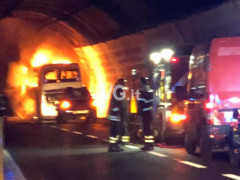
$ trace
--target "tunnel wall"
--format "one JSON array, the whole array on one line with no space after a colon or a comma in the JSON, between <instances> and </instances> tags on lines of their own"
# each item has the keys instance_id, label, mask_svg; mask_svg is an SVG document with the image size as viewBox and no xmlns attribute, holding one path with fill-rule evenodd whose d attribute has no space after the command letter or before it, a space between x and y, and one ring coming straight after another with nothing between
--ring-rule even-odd
<instances>
[{"instance_id":1,"label":"tunnel wall","mask_svg":"<svg viewBox=\"0 0 240 180\"><path fill-rule=\"evenodd\" d=\"M174 46L175 47L187 45L194 45L208 42L215 37L230 36L235 36L240 34L240 10L239 3L235 3L238 1L231 1L230 3L226 3L216 8L194 15L188 17L182 20L174 21L163 24L155 28L145 30L137 33L124 36L111 40L99 43L93 44L95 42L101 41L101 37L97 40L98 35L100 37L101 35L115 37L115 29L118 29L118 25L113 20L100 10L94 7L90 7L84 11L80 11L79 13L75 13L74 17L62 18L59 19L59 14L52 14L43 10L42 12L32 10L21 10L19 9L13 13L15 17L25 19L39 24L40 30L46 28L44 27L50 28L60 33L71 43L72 47L78 50L80 59L86 62L91 66L89 74L94 71L94 73L100 69L105 75L102 80L107 81L107 85L112 84L119 78L122 77L131 81L131 70L135 69L139 72L139 76L147 76L150 74L152 65L149 61L148 57L150 52L161 49L161 48ZM90 62L92 57L101 60L94 64ZM84 53L84 48L91 51L85 51L95 54L94 56ZM95 75L92 79L98 80L99 78ZM97 88L101 88L101 82L97 86ZM104 92L106 92L106 82ZM91 47L94 51L87 48ZM46 16L52 17L48 19ZM96 66L95 69L91 67Z\"/></svg>"},{"instance_id":2,"label":"tunnel wall","mask_svg":"<svg viewBox=\"0 0 240 180\"><path fill-rule=\"evenodd\" d=\"M158 50L163 47L175 46L175 47L187 45L195 45L209 42L215 37L236 36L240 35L240 3L232 2L224 4L214 9L208 10L199 14L193 15L182 20L169 22L152 29L145 30L141 32L121 37L120 38L95 45L93 47L97 49L103 60L102 62L108 75L109 82L114 82L119 77L123 77L131 80L131 69L137 69L144 75L148 74L150 65L148 56L151 51Z\"/></svg>"}]
</instances>

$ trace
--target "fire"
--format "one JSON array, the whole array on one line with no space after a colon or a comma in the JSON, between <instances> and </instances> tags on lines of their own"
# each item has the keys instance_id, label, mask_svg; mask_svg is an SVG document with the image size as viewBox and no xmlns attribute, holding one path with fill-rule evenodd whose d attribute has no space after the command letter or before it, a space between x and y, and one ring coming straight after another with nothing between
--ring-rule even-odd
<instances>
[{"instance_id":1,"label":"fire","mask_svg":"<svg viewBox=\"0 0 240 180\"><path fill-rule=\"evenodd\" d=\"M90 68L92 71L92 76L88 77L90 78L88 86L90 91L93 92L93 93L95 97L95 103L97 107L98 118L99 117L105 117L107 113L107 109L109 100L109 84L107 81L106 74L103 67L101 63L101 60L96 51L91 46L87 46L80 49L78 48L75 49L80 56L82 51L84 53L86 58L87 58L87 62L90 67Z\"/></svg>"},{"instance_id":2,"label":"fire","mask_svg":"<svg viewBox=\"0 0 240 180\"><path fill-rule=\"evenodd\" d=\"M10 63L10 70L8 76L8 81L9 87L7 91L9 95L12 99L12 105L15 111L16 115L22 119L24 119L32 117L36 111L36 107L35 96L34 88L38 88L38 76L35 70L38 67L48 64L53 63L53 64L60 63L68 64L72 62L66 57L57 56L55 52L55 55L50 49L46 48L39 48L32 56L32 57L28 63L21 61L17 63Z\"/></svg>"},{"instance_id":3,"label":"fire","mask_svg":"<svg viewBox=\"0 0 240 180\"><path fill-rule=\"evenodd\" d=\"M62 64L69 64L73 62L68 59L69 58L63 57L58 57L49 50L47 49L41 49L37 51L34 55L31 62L32 67L40 67L46 64L57 64L61 63Z\"/></svg>"},{"instance_id":4,"label":"fire","mask_svg":"<svg viewBox=\"0 0 240 180\"><path fill-rule=\"evenodd\" d=\"M13 63L10 65L10 69L8 77L8 83L12 88L12 92L9 91L10 96L13 97L13 105L16 113L20 118L24 119L34 115L35 111L36 103L34 99L34 96L29 89L35 90L38 86L38 77L35 69L42 66L46 64L58 64L56 63L68 64L74 62L80 62L78 63L84 66L79 68L83 70L85 66L91 69L90 70L84 80L88 88L94 97L94 104L97 108L98 117L105 117L107 113L107 110L109 98L109 84L107 81L106 74L102 65L101 60L97 52L90 46L81 48L76 48L74 49L77 54L79 58L79 61L75 60L76 61L71 60L68 56L61 56L52 49L48 47L42 47L37 50L31 57L28 62L24 61L20 61L17 63ZM48 111L55 107L44 106L46 107L41 109ZM84 60L81 58L84 57Z\"/></svg>"}]
</instances>

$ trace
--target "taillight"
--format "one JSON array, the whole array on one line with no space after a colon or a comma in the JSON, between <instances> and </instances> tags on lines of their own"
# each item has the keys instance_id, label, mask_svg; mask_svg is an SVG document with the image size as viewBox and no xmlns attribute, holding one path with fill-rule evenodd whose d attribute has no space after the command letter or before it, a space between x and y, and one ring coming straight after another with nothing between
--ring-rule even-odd
<instances>
[{"instance_id":1,"label":"taillight","mask_svg":"<svg viewBox=\"0 0 240 180\"><path fill-rule=\"evenodd\" d=\"M187 116L186 118L186 115L180 114L172 114L170 118L173 123L178 123L184 120L186 120Z\"/></svg>"},{"instance_id":2,"label":"taillight","mask_svg":"<svg viewBox=\"0 0 240 180\"><path fill-rule=\"evenodd\" d=\"M70 108L71 108L72 105L70 101L65 100L61 102L60 103L60 108L64 110L66 110Z\"/></svg>"},{"instance_id":3,"label":"taillight","mask_svg":"<svg viewBox=\"0 0 240 180\"><path fill-rule=\"evenodd\" d=\"M205 104L205 109L209 110L213 109L214 105L212 102L208 102L206 103Z\"/></svg>"},{"instance_id":4,"label":"taillight","mask_svg":"<svg viewBox=\"0 0 240 180\"><path fill-rule=\"evenodd\" d=\"M210 113L214 107L215 96L213 94L209 94L207 102L205 102L204 107L207 112Z\"/></svg>"}]
</instances>

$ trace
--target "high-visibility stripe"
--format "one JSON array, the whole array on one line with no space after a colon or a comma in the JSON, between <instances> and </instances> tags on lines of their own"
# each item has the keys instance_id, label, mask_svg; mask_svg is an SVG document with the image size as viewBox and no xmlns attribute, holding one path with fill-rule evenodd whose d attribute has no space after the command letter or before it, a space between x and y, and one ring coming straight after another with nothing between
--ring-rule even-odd
<instances>
[{"instance_id":1,"label":"high-visibility stripe","mask_svg":"<svg viewBox=\"0 0 240 180\"><path fill-rule=\"evenodd\" d=\"M154 143L154 140L143 140L147 143Z\"/></svg>"},{"instance_id":2,"label":"high-visibility stripe","mask_svg":"<svg viewBox=\"0 0 240 180\"><path fill-rule=\"evenodd\" d=\"M146 99L142 98L138 98L138 101L144 101L145 103Z\"/></svg>"},{"instance_id":3,"label":"high-visibility stripe","mask_svg":"<svg viewBox=\"0 0 240 180\"><path fill-rule=\"evenodd\" d=\"M112 109L114 112L121 110L117 107L116 107Z\"/></svg>"},{"instance_id":4,"label":"high-visibility stripe","mask_svg":"<svg viewBox=\"0 0 240 180\"><path fill-rule=\"evenodd\" d=\"M117 142L113 140L109 140L109 143L115 143Z\"/></svg>"},{"instance_id":5,"label":"high-visibility stripe","mask_svg":"<svg viewBox=\"0 0 240 180\"><path fill-rule=\"evenodd\" d=\"M129 142L131 140L127 139L122 139L122 142Z\"/></svg>"},{"instance_id":6,"label":"high-visibility stripe","mask_svg":"<svg viewBox=\"0 0 240 180\"><path fill-rule=\"evenodd\" d=\"M155 137L153 136L144 136L145 139L153 139Z\"/></svg>"},{"instance_id":7,"label":"high-visibility stripe","mask_svg":"<svg viewBox=\"0 0 240 180\"><path fill-rule=\"evenodd\" d=\"M117 140L117 137L109 137L110 140Z\"/></svg>"},{"instance_id":8,"label":"high-visibility stripe","mask_svg":"<svg viewBox=\"0 0 240 180\"><path fill-rule=\"evenodd\" d=\"M143 108L143 111L148 111L153 109L153 107L149 107L147 108Z\"/></svg>"},{"instance_id":9,"label":"high-visibility stripe","mask_svg":"<svg viewBox=\"0 0 240 180\"><path fill-rule=\"evenodd\" d=\"M120 118L116 116L109 115L108 118L109 120L116 121L120 121Z\"/></svg>"},{"instance_id":10,"label":"high-visibility stripe","mask_svg":"<svg viewBox=\"0 0 240 180\"><path fill-rule=\"evenodd\" d=\"M117 138L115 137L110 136L109 139L109 143L117 143Z\"/></svg>"},{"instance_id":11,"label":"high-visibility stripe","mask_svg":"<svg viewBox=\"0 0 240 180\"><path fill-rule=\"evenodd\" d=\"M149 100L142 98L137 99L140 101L143 101L145 103L149 103L155 101L153 99L149 99Z\"/></svg>"},{"instance_id":12,"label":"high-visibility stripe","mask_svg":"<svg viewBox=\"0 0 240 180\"><path fill-rule=\"evenodd\" d=\"M152 99L150 99L145 101L147 102L145 103L149 103L155 101Z\"/></svg>"},{"instance_id":13,"label":"high-visibility stripe","mask_svg":"<svg viewBox=\"0 0 240 180\"><path fill-rule=\"evenodd\" d=\"M130 136L122 136L122 139L130 139Z\"/></svg>"}]
</instances>

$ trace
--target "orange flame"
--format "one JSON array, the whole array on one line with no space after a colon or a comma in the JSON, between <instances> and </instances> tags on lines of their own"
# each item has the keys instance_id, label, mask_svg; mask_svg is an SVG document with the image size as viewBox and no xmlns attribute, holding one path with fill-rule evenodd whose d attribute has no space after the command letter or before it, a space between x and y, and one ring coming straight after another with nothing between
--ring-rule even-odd
<instances>
[{"instance_id":1,"label":"orange flame","mask_svg":"<svg viewBox=\"0 0 240 180\"><path fill-rule=\"evenodd\" d=\"M107 81L106 74L103 67L101 63L101 60L98 54L94 49L94 48L90 46L87 46L80 49L78 48L74 49L76 50L80 57L82 51L84 53L87 60L87 62L92 72L92 76L88 77L91 79L88 82L88 86L90 91L94 93L95 99L95 103L97 107L97 111L98 117L105 117L107 113L107 109L109 100L109 89L110 85Z\"/></svg>"},{"instance_id":2,"label":"orange flame","mask_svg":"<svg viewBox=\"0 0 240 180\"><path fill-rule=\"evenodd\" d=\"M10 71L8 77L8 83L12 88L13 90L10 94L12 93L14 107L16 113L20 118L24 119L30 116L34 115L36 103L34 97L31 93L29 95L29 89L33 89L34 87L38 87L38 77L34 70L36 68L42 66L46 64L54 64L59 63L68 64L74 62L69 57L60 56L49 48L43 48L40 48L35 52L30 60L29 64L18 62L20 63L12 63L10 66ZM86 66L91 70L84 81L87 83L86 85L94 97L95 101L94 102L97 108L98 117L105 117L107 113L107 110L109 98L109 84L107 81L106 74L102 65L101 60L97 52L90 46L80 48L76 48L75 51L79 57L79 63L84 66L84 67L80 67L80 69L85 67ZM16 94L20 94L22 96L16 96ZM84 55L85 60L81 59Z\"/></svg>"}]
</instances>

